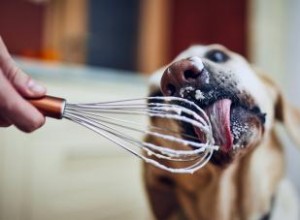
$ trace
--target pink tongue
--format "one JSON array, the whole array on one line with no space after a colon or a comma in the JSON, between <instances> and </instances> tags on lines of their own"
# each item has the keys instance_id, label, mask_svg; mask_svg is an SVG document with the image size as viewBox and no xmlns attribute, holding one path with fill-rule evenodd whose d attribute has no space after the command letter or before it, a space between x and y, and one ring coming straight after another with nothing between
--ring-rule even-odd
<instances>
[{"instance_id":1,"label":"pink tongue","mask_svg":"<svg viewBox=\"0 0 300 220\"><path fill-rule=\"evenodd\" d=\"M215 138L215 144L219 145L222 151L227 152L232 148L233 143L233 139L230 128L230 114L231 100L227 99L224 99L217 101L213 104L205 109L205 111L210 119L212 125L214 140ZM199 131L196 131L197 135L198 135L200 140L202 139L203 134L199 133Z\"/></svg>"}]
</instances>

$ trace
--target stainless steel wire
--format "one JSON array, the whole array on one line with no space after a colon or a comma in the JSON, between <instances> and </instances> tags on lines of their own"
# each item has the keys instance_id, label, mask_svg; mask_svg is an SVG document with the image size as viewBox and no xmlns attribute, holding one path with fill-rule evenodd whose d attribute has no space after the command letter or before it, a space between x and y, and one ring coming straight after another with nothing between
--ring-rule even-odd
<instances>
[{"instance_id":1,"label":"stainless steel wire","mask_svg":"<svg viewBox=\"0 0 300 220\"><path fill-rule=\"evenodd\" d=\"M106 138L121 147L150 164L167 171L175 173L192 173L204 166L210 159L214 151L220 148L215 145L213 137L211 124L205 112L194 103L185 99L174 97L149 97L148 98L121 100L123 101L116 101L81 104L73 104L67 103L63 113L63 117L84 126ZM205 136L204 141L200 142L198 138L180 131L170 128L169 122L184 123L200 130ZM163 119L165 125L156 126L150 125L144 120L138 119L134 119L135 116L143 116L151 120ZM144 140L140 136L150 136L160 140L159 143L163 143L161 146ZM177 167L170 167L170 161L180 162L181 166ZM182 149L177 148L182 145Z\"/></svg>"}]
</instances>

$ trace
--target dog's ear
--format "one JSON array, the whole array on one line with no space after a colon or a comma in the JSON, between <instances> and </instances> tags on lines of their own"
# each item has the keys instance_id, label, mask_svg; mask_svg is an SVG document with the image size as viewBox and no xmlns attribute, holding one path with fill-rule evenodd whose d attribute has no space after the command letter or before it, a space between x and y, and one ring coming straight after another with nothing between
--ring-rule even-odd
<instances>
[{"instance_id":1,"label":"dog's ear","mask_svg":"<svg viewBox=\"0 0 300 220\"><path fill-rule=\"evenodd\" d=\"M280 92L279 91L275 105L275 117L278 121L283 123L292 139L296 142L296 143L300 148L300 110L291 105L284 97L282 93Z\"/></svg>"},{"instance_id":2,"label":"dog's ear","mask_svg":"<svg viewBox=\"0 0 300 220\"><path fill-rule=\"evenodd\" d=\"M296 144L300 147L300 110L296 108L291 104L290 104L284 96L278 85L266 74L260 69L256 67L252 66L255 71L261 78L264 82L267 87L271 90L270 96L272 96L273 97L269 97L274 100L274 108L275 120L276 120L284 125L289 135Z\"/></svg>"}]
</instances>

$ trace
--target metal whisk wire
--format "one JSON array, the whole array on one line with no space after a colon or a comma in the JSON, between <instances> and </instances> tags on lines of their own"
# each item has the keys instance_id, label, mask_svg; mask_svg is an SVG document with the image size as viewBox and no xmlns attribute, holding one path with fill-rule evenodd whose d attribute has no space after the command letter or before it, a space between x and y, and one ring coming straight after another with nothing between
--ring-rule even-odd
<instances>
[{"instance_id":1,"label":"metal whisk wire","mask_svg":"<svg viewBox=\"0 0 300 220\"><path fill-rule=\"evenodd\" d=\"M66 104L63 117L78 123L101 135L147 162L162 169L172 172L179 173L191 173L205 165L209 160L212 155L213 151L219 148L213 145L213 139L210 133L211 127L209 120L203 110L193 103L184 99L173 97L148 97L150 98L124 100L120 101L83 104ZM144 125L139 123L107 116L105 114L143 115L154 118L159 118L188 123L202 130L206 136L206 143L200 143L197 141L186 140L179 136L178 131L173 131L168 128L149 126L144 129ZM116 128L133 131L145 135L149 135L175 143L191 147L191 150L176 150L169 147L173 146L160 146L137 139L122 132ZM175 168L169 167L146 155L153 156L159 159L184 162L193 161L193 165L180 168ZM183 106L182 103L193 107L197 112ZM142 154L141 150L146 152L146 154ZM164 103L157 102L164 101ZM181 103L180 105L174 103Z\"/></svg>"},{"instance_id":2,"label":"metal whisk wire","mask_svg":"<svg viewBox=\"0 0 300 220\"><path fill-rule=\"evenodd\" d=\"M123 148L146 162L164 170L175 173L192 173L204 166L210 159L214 151L219 149L215 146L210 121L204 111L191 101L185 99L174 97L150 97L146 98L104 102L80 104L71 104L60 98L50 97L50 101L53 101L56 105L56 111L61 113L50 117L65 118L81 125L97 133ZM115 117L118 116L127 116L137 115L155 119L161 119L169 121L176 121L180 123L185 123L201 130L205 137L204 143L200 143L198 139L191 135L180 132L167 127L145 125L146 123ZM142 140L136 137L141 135L146 136L152 136L161 140L164 145L162 146ZM38 101L30 101L48 116L50 111ZM173 161L182 162L188 164L180 167L170 167L169 162ZM184 149L174 149L174 145L179 145L184 147ZM57 103L57 99L60 99L61 109ZM50 113L53 114L53 109Z\"/></svg>"}]
</instances>

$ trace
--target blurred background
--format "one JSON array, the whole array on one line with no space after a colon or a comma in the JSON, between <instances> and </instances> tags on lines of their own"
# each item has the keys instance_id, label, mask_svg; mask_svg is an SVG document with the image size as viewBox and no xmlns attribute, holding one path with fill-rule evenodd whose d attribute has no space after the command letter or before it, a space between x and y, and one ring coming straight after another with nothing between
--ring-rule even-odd
<instances>
[{"instance_id":1,"label":"blurred background","mask_svg":"<svg viewBox=\"0 0 300 220\"><path fill-rule=\"evenodd\" d=\"M140 97L147 95L147 76L153 71L169 62L181 51L193 44L219 43L243 55L253 63L265 70L283 89L285 95L290 102L299 107L300 60L300 1L296 0L184 0L30 0L0 0L0 34L21 68L48 87L49 94L65 97L72 102L90 102L104 100ZM42 129L30 135L21 133L14 128L0 130L0 220L19 220L118 219L151 219L145 198L142 183L140 161L105 140L80 127L64 121L55 121L50 119ZM300 153L286 136L283 129L279 127L278 131L287 145L287 174L300 192L300 176L297 170L300 166Z\"/></svg>"}]
</instances>

